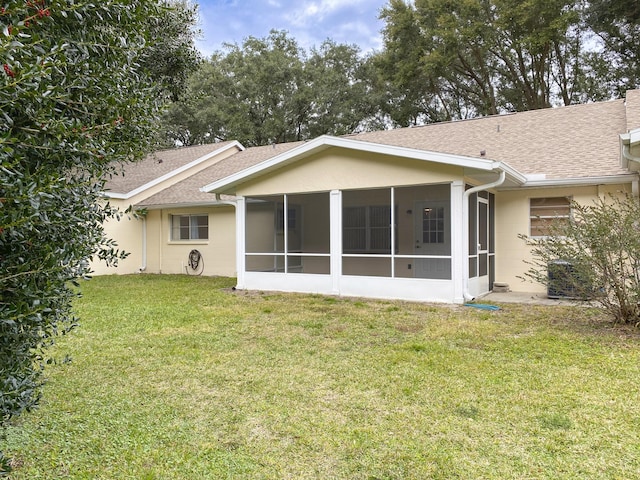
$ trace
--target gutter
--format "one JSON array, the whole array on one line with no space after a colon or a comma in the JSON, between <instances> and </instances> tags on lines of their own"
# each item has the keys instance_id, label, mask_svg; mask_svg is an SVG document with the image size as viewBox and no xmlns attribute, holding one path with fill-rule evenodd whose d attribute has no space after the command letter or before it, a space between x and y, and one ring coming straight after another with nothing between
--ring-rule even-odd
<instances>
[{"instance_id":1,"label":"gutter","mask_svg":"<svg viewBox=\"0 0 640 480\"><path fill-rule=\"evenodd\" d=\"M468 289L469 279L469 263L468 259L469 255L469 249L468 240L464 242L464 239L469 239L469 198L472 194L502 185L506 178L506 172L501 165L497 167L499 169L499 178L493 182L471 188L472 189L465 190L463 197L463 203L462 207L463 213L463 257L464 257L463 264L463 283L463 297L465 301L473 301L475 298L470 293Z\"/></svg>"},{"instance_id":2,"label":"gutter","mask_svg":"<svg viewBox=\"0 0 640 480\"><path fill-rule=\"evenodd\" d=\"M216 204L221 204L234 206L232 207L237 208L237 201L233 200L221 200L220 195L219 193L215 193Z\"/></svg>"},{"instance_id":3,"label":"gutter","mask_svg":"<svg viewBox=\"0 0 640 480\"><path fill-rule=\"evenodd\" d=\"M142 263L139 269L139 273L143 273L147 268L147 221L146 216L142 216Z\"/></svg>"},{"instance_id":4,"label":"gutter","mask_svg":"<svg viewBox=\"0 0 640 480\"><path fill-rule=\"evenodd\" d=\"M624 158L632 162L639 163L640 165L640 157L632 155L631 156L630 149L630 145L625 143L622 146L622 154Z\"/></svg>"},{"instance_id":5,"label":"gutter","mask_svg":"<svg viewBox=\"0 0 640 480\"><path fill-rule=\"evenodd\" d=\"M639 139L638 136L640 129L636 129L628 133L620 135L621 155L621 165L630 170L629 165L629 161L640 165L640 157L631 154L630 150L632 143L637 144ZM640 198L640 183L637 178L632 183L632 196L635 198Z\"/></svg>"}]
</instances>

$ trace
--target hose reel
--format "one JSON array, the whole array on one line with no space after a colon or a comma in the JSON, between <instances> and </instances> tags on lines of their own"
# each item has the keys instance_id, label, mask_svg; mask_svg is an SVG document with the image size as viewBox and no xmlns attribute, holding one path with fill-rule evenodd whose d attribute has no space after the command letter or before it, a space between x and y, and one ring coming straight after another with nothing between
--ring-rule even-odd
<instances>
[{"instance_id":1,"label":"hose reel","mask_svg":"<svg viewBox=\"0 0 640 480\"><path fill-rule=\"evenodd\" d=\"M197 249L194 249L189 252L186 270L189 275L201 275L204 270L204 263L202 255Z\"/></svg>"}]
</instances>

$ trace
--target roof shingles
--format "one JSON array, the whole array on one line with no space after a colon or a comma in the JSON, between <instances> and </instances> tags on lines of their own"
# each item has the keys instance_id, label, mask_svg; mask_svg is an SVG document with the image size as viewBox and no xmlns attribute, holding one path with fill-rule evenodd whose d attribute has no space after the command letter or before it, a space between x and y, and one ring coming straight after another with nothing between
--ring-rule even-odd
<instances>
[{"instance_id":1,"label":"roof shingles","mask_svg":"<svg viewBox=\"0 0 640 480\"><path fill-rule=\"evenodd\" d=\"M631 92L631 103L619 100L532 111L427 125L418 127L363 133L347 136L354 140L379 144L501 161L524 174L543 174L547 180L610 176L629 173L619 165L619 134L627 131L631 126L640 127L640 91ZM140 202L140 206L210 203L214 201L213 194L201 192L201 187L258 164L299 146L305 142L295 142L246 149L234 154ZM187 149L182 149L183 153L179 150L159 152L143 162L127 168L127 175L120 183L111 181L112 189L126 190L134 185L139 186L162 174L187 163ZM194 153L205 155L222 144L196 146L188 155L193 159ZM159 157L163 163L156 163Z\"/></svg>"},{"instance_id":2,"label":"roof shingles","mask_svg":"<svg viewBox=\"0 0 640 480\"><path fill-rule=\"evenodd\" d=\"M123 174L114 176L107 181L106 188L110 193L119 193L123 194L128 193L156 179L172 172L200 158L224 147L233 142L222 142L224 143L209 144L191 147L162 150L152 153L139 162L128 164L123 166Z\"/></svg>"}]
</instances>

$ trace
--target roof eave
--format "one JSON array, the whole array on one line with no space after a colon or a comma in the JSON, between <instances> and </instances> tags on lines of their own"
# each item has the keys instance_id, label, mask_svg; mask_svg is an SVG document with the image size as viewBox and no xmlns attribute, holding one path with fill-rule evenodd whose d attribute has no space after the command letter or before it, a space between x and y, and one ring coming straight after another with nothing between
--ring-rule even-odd
<instances>
[{"instance_id":1,"label":"roof eave","mask_svg":"<svg viewBox=\"0 0 640 480\"><path fill-rule=\"evenodd\" d=\"M135 208L142 208L148 210L173 209L176 209L200 207L210 207L229 206L230 201L220 200L216 200L212 201L189 202L177 203L146 204L143 203L135 205Z\"/></svg>"},{"instance_id":2,"label":"roof eave","mask_svg":"<svg viewBox=\"0 0 640 480\"><path fill-rule=\"evenodd\" d=\"M638 173L634 172L632 173L606 176L567 178L536 180L529 180L517 187L508 187L498 188L501 190L512 190L526 188L544 188L580 186L626 184L638 179Z\"/></svg>"},{"instance_id":3,"label":"roof eave","mask_svg":"<svg viewBox=\"0 0 640 480\"><path fill-rule=\"evenodd\" d=\"M490 160L416 149L369 142L325 135L229 176L204 186L200 190L207 193L213 192L228 193L239 184L285 166L298 160L331 147L335 147L399 157L450 165L482 171L506 171L508 177L517 184L523 183L527 179L514 169L503 163Z\"/></svg>"},{"instance_id":4,"label":"roof eave","mask_svg":"<svg viewBox=\"0 0 640 480\"><path fill-rule=\"evenodd\" d=\"M216 156L234 148L238 148L240 151L244 151L245 147L238 141L234 141L224 146L198 158L186 164L136 188L128 192L123 193L121 192L117 193L106 191L102 193L108 198L127 200L161 183L202 163Z\"/></svg>"}]
</instances>

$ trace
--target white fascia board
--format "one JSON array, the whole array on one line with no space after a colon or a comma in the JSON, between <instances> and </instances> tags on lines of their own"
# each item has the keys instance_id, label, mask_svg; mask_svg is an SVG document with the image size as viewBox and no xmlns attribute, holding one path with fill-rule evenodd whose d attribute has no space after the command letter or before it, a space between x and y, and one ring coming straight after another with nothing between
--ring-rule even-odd
<instances>
[{"instance_id":1,"label":"white fascia board","mask_svg":"<svg viewBox=\"0 0 640 480\"><path fill-rule=\"evenodd\" d=\"M561 179L530 180L517 187L512 187L498 188L498 190L512 190L524 188L564 187L578 186L599 185L622 184L630 183L638 179L638 174L622 174L620 175L603 176L593 177L565 178Z\"/></svg>"},{"instance_id":2,"label":"white fascia board","mask_svg":"<svg viewBox=\"0 0 640 480\"><path fill-rule=\"evenodd\" d=\"M524 182L525 177L503 163L490 160L402 147L324 135L295 148L227 177L204 186L200 190L207 193L221 189L228 188L274 169L285 165L303 157L330 147L334 147L425 161L484 171L491 171L504 170L519 183Z\"/></svg>"},{"instance_id":3,"label":"white fascia board","mask_svg":"<svg viewBox=\"0 0 640 480\"><path fill-rule=\"evenodd\" d=\"M166 174L151 181L127 193L112 193L107 191L103 194L109 198L126 200L173 177L190 169L210 159L233 148L237 148L241 151L245 150L245 148L239 141L234 141L231 143L221 148L215 150L186 164L179 168L171 171Z\"/></svg>"},{"instance_id":4,"label":"white fascia board","mask_svg":"<svg viewBox=\"0 0 640 480\"><path fill-rule=\"evenodd\" d=\"M200 202L180 203L158 204L150 205L138 204L134 207L149 210L172 209L178 209L200 207L208 207L227 206L232 203L229 201L224 201L219 201Z\"/></svg>"},{"instance_id":5,"label":"white fascia board","mask_svg":"<svg viewBox=\"0 0 640 480\"><path fill-rule=\"evenodd\" d=\"M503 162L495 162L495 166L493 170L497 172L504 171L506 175L507 179L512 181L518 185L524 185L527 181L527 176L521 173L517 170L507 164Z\"/></svg>"}]
</instances>

